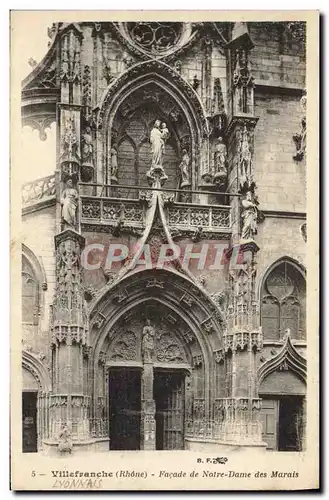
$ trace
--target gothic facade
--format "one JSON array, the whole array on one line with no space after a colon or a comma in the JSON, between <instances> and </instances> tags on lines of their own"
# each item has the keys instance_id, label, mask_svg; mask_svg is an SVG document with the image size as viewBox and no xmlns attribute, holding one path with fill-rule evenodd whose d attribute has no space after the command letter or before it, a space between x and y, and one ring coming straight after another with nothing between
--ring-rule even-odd
<instances>
[{"instance_id":1,"label":"gothic facade","mask_svg":"<svg viewBox=\"0 0 329 500\"><path fill-rule=\"evenodd\" d=\"M49 30L49 51L22 84L22 123L40 131L40 140L46 140L46 128L57 122L57 154L54 174L23 186L22 204L23 237L22 252L22 419L23 451L51 454L114 450L215 450L249 446L263 450L300 451L305 448L306 396L306 250L305 175L306 161L305 24L296 22L220 23L138 22L83 22L54 24Z\"/></svg>"}]
</instances>

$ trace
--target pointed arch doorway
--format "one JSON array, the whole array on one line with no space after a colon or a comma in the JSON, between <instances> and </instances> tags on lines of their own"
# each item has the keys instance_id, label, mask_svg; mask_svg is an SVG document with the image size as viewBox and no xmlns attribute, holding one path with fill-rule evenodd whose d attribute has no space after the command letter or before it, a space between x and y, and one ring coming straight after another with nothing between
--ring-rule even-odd
<instances>
[{"instance_id":1,"label":"pointed arch doorway","mask_svg":"<svg viewBox=\"0 0 329 500\"><path fill-rule=\"evenodd\" d=\"M147 383L143 368L110 366L108 377L109 407L109 433L111 450L138 450L145 449L168 450L184 450L185 385L186 371L182 368L156 368L153 372L152 397L146 400L142 397ZM150 419L152 413L154 432L147 431L150 435L145 444L145 425Z\"/></svg>"},{"instance_id":2,"label":"pointed arch doorway","mask_svg":"<svg viewBox=\"0 0 329 500\"><path fill-rule=\"evenodd\" d=\"M199 366L193 369L193 356L200 355L200 347L193 335L182 323L169 307L154 300L150 300L137 306L127 313L113 327L106 338L103 349L106 354L106 374L105 381L109 423L110 450L184 450L184 428L186 420L191 418L192 396L192 384L200 396L204 391L203 367Z\"/></svg>"},{"instance_id":3,"label":"pointed arch doorway","mask_svg":"<svg viewBox=\"0 0 329 500\"><path fill-rule=\"evenodd\" d=\"M282 348L274 357L268 359L258 370L259 380L259 395L262 399L261 419L263 430L263 437L268 449L276 451L301 451L305 448L306 428L306 361L297 350L291 341L290 334L286 334Z\"/></svg>"}]
</instances>

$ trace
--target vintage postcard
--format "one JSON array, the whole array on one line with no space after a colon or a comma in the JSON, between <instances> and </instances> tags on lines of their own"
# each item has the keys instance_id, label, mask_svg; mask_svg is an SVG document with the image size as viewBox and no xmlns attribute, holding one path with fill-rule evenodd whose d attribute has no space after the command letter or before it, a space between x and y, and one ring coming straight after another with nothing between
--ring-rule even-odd
<instances>
[{"instance_id":1,"label":"vintage postcard","mask_svg":"<svg viewBox=\"0 0 329 500\"><path fill-rule=\"evenodd\" d=\"M16 490L294 490L319 489L318 209L318 138L319 14L315 11L130 11L11 11L11 441L11 489Z\"/></svg>"}]
</instances>

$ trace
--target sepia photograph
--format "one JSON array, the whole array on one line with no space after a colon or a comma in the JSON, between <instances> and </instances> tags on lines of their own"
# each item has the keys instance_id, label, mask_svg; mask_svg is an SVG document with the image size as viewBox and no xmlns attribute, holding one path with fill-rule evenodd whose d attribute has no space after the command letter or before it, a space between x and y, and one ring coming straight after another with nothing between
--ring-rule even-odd
<instances>
[{"instance_id":1,"label":"sepia photograph","mask_svg":"<svg viewBox=\"0 0 329 500\"><path fill-rule=\"evenodd\" d=\"M190 20L188 13L181 16L168 15L112 16L90 11L86 19L71 11L63 22L54 10L43 19L40 12L12 12L12 58L21 57L20 95L11 95L19 101L21 123L16 123L21 162L15 174L21 181L14 189L19 209L19 287L17 315L19 355L20 405L13 410L22 433L14 452L28 459L57 460L56 472L76 459L99 463L115 452L184 451L219 462L215 471L224 471L232 453L261 452L259 467L270 457L289 457L291 467L296 457L308 453L310 402L307 391L309 343L317 344L317 319L312 332L308 332L308 205L314 192L307 182L307 165L310 160L316 176L317 155L310 158L308 124L309 99L307 54L308 22L303 14L259 21L250 11L248 21L237 14L221 21L221 11L205 20ZM25 14L30 46L23 49L25 60L19 53ZM232 460L225 477L239 477ZM278 467L272 478L283 478ZM316 25L316 11L311 20Z\"/></svg>"}]
</instances>

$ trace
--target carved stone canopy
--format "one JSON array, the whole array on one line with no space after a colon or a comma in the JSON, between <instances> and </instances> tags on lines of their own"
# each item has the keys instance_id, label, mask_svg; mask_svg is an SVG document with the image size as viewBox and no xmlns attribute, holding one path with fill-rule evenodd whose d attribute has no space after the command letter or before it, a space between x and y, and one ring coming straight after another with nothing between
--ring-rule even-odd
<instances>
[{"instance_id":1,"label":"carved stone canopy","mask_svg":"<svg viewBox=\"0 0 329 500\"><path fill-rule=\"evenodd\" d=\"M139 63L133 66L126 71L109 87L100 104L96 121L99 127L110 127L109 118L113 118L120 103L127 98L129 94L137 88L142 88L151 82L155 82L158 86L168 92L184 112L189 118L191 125L191 131L195 128L200 135L204 133L209 134L209 128L204 109L199 97L193 88L183 77L167 64L158 60L152 60Z\"/></svg>"},{"instance_id":2,"label":"carved stone canopy","mask_svg":"<svg viewBox=\"0 0 329 500\"><path fill-rule=\"evenodd\" d=\"M259 366L258 375L259 384L271 373L277 370L291 370L302 380L306 383L307 369L307 364L306 360L296 349L291 340L290 331L286 331L283 345L279 352L276 353L266 361Z\"/></svg>"},{"instance_id":3,"label":"carved stone canopy","mask_svg":"<svg viewBox=\"0 0 329 500\"><path fill-rule=\"evenodd\" d=\"M144 270L146 271L134 271L117 281L105 292L94 299L89 305L91 326L99 313L105 317L101 328L92 327L90 335L90 343L95 346L95 355L97 359L99 350L107 351L106 340L111 334L112 329L122 328L122 331L131 330L130 321L130 315L137 311L138 321L142 321L138 328L141 333L148 317L156 326L160 315L162 323L168 325L168 331L176 335L187 349L187 354L192 351L192 356L211 351L212 345L223 346L223 315L205 291L175 271L164 270L160 271ZM206 357L204 357L205 366L209 366L211 361ZM119 301L112 298L118 295L122 296ZM193 307L189 305L191 298L193 302ZM189 303L184 303L186 298Z\"/></svg>"}]
</instances>

